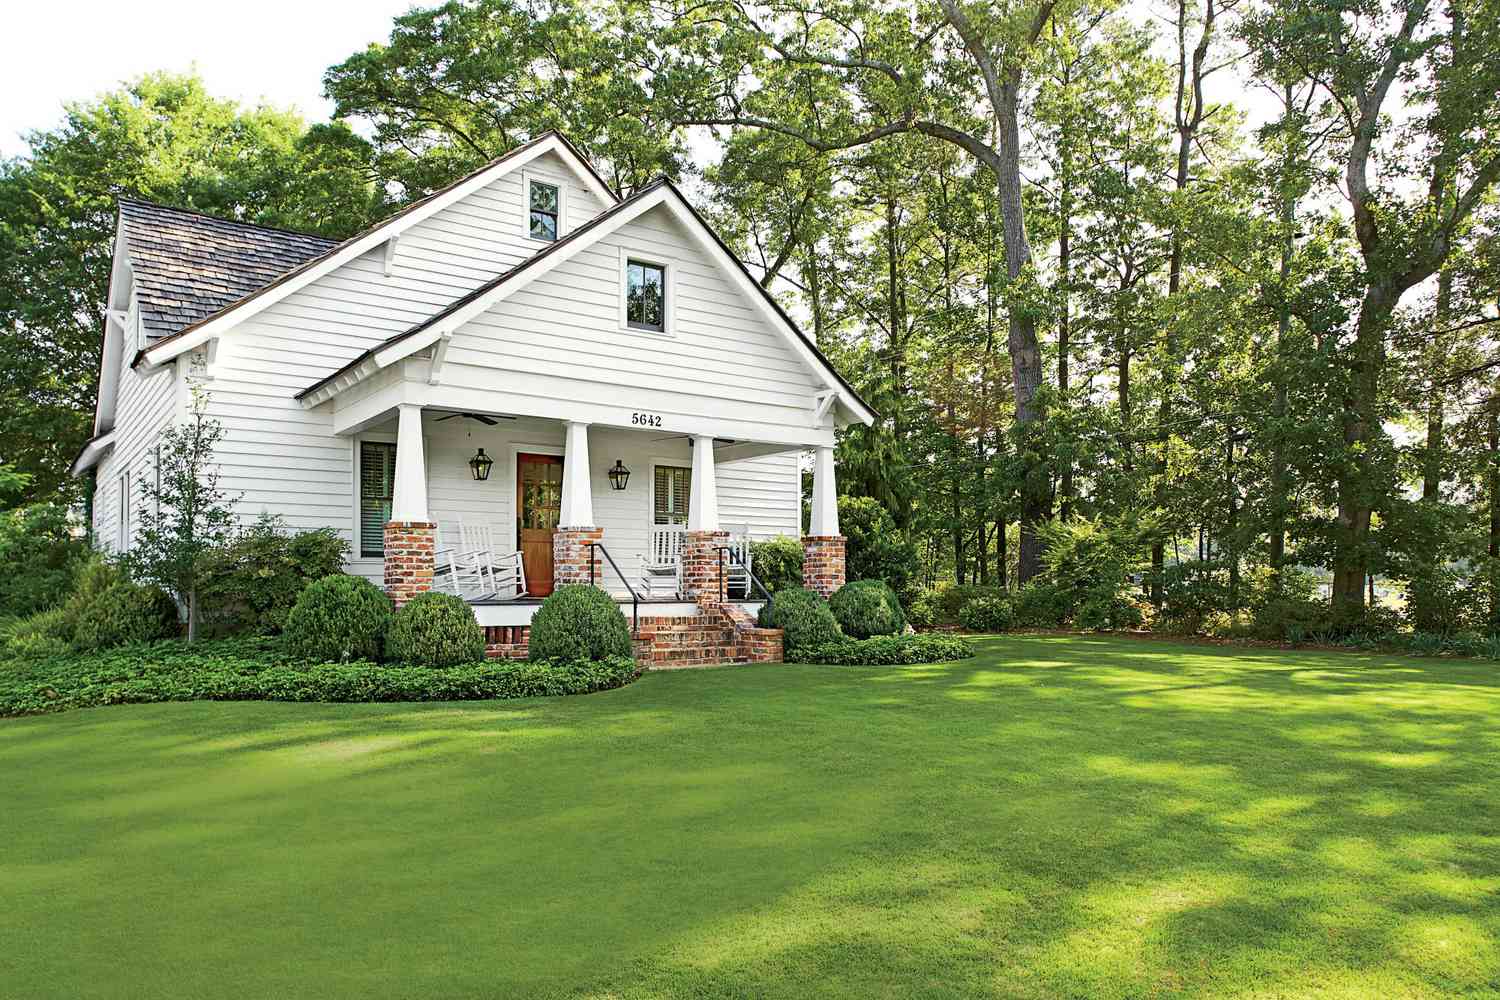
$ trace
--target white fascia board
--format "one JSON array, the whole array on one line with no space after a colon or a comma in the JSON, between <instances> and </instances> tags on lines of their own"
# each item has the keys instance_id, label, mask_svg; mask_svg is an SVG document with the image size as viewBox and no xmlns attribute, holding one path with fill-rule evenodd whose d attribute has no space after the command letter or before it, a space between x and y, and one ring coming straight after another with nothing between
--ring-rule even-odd
<instances>
[{"instance_id":1,"label":"white fascia board","mask_svg":"<svg viewBox=\"0 0 1500 1000\"><path fill-rule=\"evenodd\" d=\"M373 360L378 368L384 368L417 352L432 346L450 335L455 324L446 321L397 342L374 353Z\"/></svg>"},{"instance_id":2,"label":"white fascia board","mask_svg":"<svg viewBox=\"0 0 1500 1000\"><path fill-rule=\"evenodd\" d=\"M314 392L300 399L303 409L312 409L332 399L346 389L378 372L380 368L373 356L364 360L360 365Z\"/></svg>"},{"instance_id":3,"label":"white fascia board","mask_svg":"<svg viewBox=\"0 0 1500 1000\"><path fill-rule=\"evenodd\" d=\"M617 204L618 198L600 183L557 136L549 136L546 140L479 172L435 198L369 231L345 244L333 254L267 292L235 306L184 336L170 339L144 352L144 360L151 365L159 365L219 335L300 290L337 268L386 243L406 230L550 151L560 156L580 178L608 204Z\"/></svg>"},{"instance_id":4,"label":"white fascia board","mask_svg":"<svg viewBox=\"0 0 1500 1000\"><path fill-rule=\"evenodd\" d=\"M79 476L98 463L114 446L115 432L111 432L88 442L70 468L70 474L75 477Z\"/></svg>"},{"instance_id":5,"label":"white fascia board","mask_svg":"<svg viewBox=\"0 0 1500 1000\"><path fill-rule=\"evenodd\" d=\"M96 410L93 432L96 436L113 426L124 347L124 324L107 322L104 326L99 385L96 395ZM117 294L122 294L128 304L133 293L133 277L124 247L123 217L118 217L115 237L114 254L105 305L107 314L112 312Z\"/></svg>"}]
</instances>

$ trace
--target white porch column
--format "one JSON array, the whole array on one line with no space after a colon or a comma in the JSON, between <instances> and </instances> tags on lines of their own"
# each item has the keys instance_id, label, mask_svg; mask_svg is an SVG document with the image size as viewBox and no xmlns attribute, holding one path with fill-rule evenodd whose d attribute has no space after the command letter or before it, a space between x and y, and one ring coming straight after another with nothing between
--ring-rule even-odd
<instances>
[{"instance_id":1,"label":"white porch column","mask_svg":"<svg viewBox=\"0 0 1500 1000\"><path fill-rule=\"evenodd\" d=\"M398 404L398 425L396 463L393 488L391 520L399 522L428 522L428 511L421 409L418 404Z\"/></svg>"},{"instance_id":2,"label":"white porch column","mask_svg":"<svg viewBox=\"0 0 1500 1000\"><path fill-rule=\"evenodd\" d=\"M590 463L588 445L588 423L568 422L566 426L566 436L562 490L558 528L595 527L592 505L592 491L590 477Z\"/></svg>"},{"instance_id":3,"label":"white porch column","mask_svg":"<svg viewBox=\"0 0 1500 1000\"><path fill-rule=\"evenodd\" d=\"M716 532L720 530L719 509L716 487L713 437L709 435L696 435L693 440L693 452L689 511L686 531Z\"/></svg>"},{"instance_id":4,"label":"white porch column","mask_svg":"<svg viewBox=\"0 0 1500 1000\"><path fill-rule=\"evenodd\" d=\"M813 474L813 490L809 536L836 536L840 534L837 504L837 493L834 468L834 449L830 447L818 447L815 451L815 460Z\"/></svg>"}]
</instances>

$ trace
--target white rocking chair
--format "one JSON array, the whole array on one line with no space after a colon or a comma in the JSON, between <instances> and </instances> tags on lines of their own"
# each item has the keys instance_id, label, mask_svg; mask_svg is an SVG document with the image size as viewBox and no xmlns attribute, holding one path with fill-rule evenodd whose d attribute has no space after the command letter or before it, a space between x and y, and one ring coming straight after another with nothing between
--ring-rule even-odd
<instances>
[{"instance_id":1,"label":"white rocking chair","mask_svg":"<svg viewBox=\"0 0 1500 1000\"><path fill-rule=\"evenodd\" d=\"M524 567L520 552L496 555L493 528L488 525L468 525L459 518L457 546L440 548L435 551L434 587L468 600L513 600L526 594Z\"/></svg>"},{"instance_id":2,"label":"white rocking chair","mask_svg":"<svg viewBox=\"0 0 1500 1000\"><path fill-rule=\"evenodd\" d=\"M678 597L682 591L681 570L681 553L684 530L683 525L659 525L652 527L649 537L649 550L641 555L640 590L646 600Z\"/></svg>"}]
</instances>

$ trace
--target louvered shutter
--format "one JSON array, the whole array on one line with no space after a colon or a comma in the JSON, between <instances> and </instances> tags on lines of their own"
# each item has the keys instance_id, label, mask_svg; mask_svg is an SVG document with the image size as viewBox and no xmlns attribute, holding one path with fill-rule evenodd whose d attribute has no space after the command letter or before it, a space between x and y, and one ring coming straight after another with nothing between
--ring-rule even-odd
<instances>
[{"instance_id":1,"label":"louvered shutter","mask_svg":"<svg viewBox=\"0 0 1500 1000\"><path fill-rule=\"evenodd\" d=\"M384 552L383 542L384 526L391 516L396 448L394 444L378 442L361 442L360 461L360 556L364 558L383 558Z\"/></svg>"},{"instance_id":2,"label":"louvered shutter","mask_svg":"<svg viewBox=\"0 0 1500 1000\"><path fill-rule=\"evenodd\" d=\"M654 490L654 523L660 525L686 524L688 512L691 469L682 467L656 466Z\"/></svg>"}]
</instances>

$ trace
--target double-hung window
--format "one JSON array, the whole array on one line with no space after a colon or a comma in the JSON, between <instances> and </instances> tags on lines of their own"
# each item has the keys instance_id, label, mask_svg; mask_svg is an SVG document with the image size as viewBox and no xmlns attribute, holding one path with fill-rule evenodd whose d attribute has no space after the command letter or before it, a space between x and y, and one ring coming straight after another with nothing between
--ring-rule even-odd
<instances>
[{"instance_id":1,"label":"double-hung window","mask_svg":"<svg viewBox=\"0 0 1500 1000\"><path fill-rule=\"evenodd\" d=\"M130 516L130 475L127 470L120 476L118 543L118 551L123 553L129 550L131 537Z\"/></svg>"},{"instance_id":2,"label":"double-hung window","mask_svg":"<svg viewBox=\"0 0 1500 1000\"><path fill-rule=\"evenodd\" d=\"M627 327L664 333L666 326L666 273L665 266L628 258L625 270L625 315Z\"/></svg>"},{"instance_id":3,"label":"double-hung window","mask_svg":"<svg viewBox=\"0 0 1500 1000\"><path fill-rule=\"evenodd\" d=\"M687 521L690 495L691 468L659 465L654 468L654 524L659 525L685 525Z\"/></svg>"},{"instance_id":4,"label":"double-hung window","mask_svg":"<svg viewBox=\"0 0 1500 1000\"><path fill-rule=\"evenodd\" d=\"M359 459L359 527L358 550L361 558L384 558L384 526L391 517L396 453L396 444L385 442L361 441Z\"/></svg>"},{"instance_id":5,"label":"double-hung window","mask_svg":"<svg viewBox=\"0 0 1500 1000\"><path fill-rule=\"evenodd\" d=\"M560 198L559 188L555 185L531 179L528 185L529 223L529 235L534 239L546 241L557 241L559 234Z\"/></svg>"}]
</instances>

